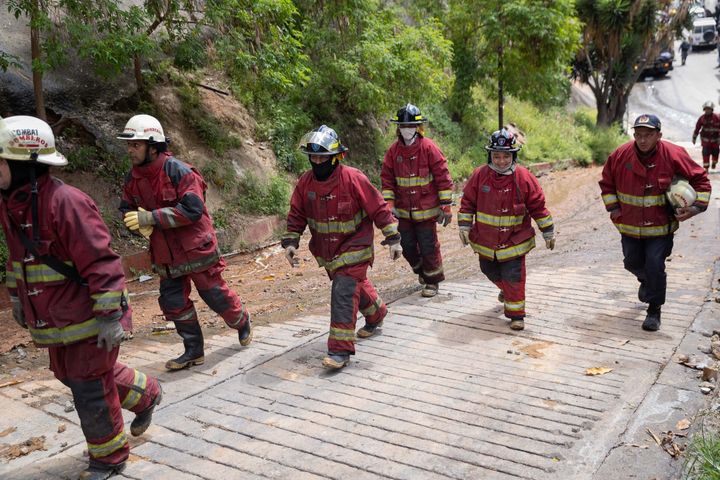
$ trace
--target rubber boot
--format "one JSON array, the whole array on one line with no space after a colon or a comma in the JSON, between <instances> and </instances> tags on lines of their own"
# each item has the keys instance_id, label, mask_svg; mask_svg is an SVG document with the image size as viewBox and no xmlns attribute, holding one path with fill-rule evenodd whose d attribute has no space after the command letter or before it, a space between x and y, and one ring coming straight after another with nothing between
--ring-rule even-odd
<instances>
[{"instance_id":1,"label":"rubber boot","mask_svg":"<svg viewBox=\"0 0 720 480\"><path fill-rule=\"evenodd\" d=\"M113 476L120 474L125 468L125 462L117 465L104 465L91 460L89 467L78 476L78 480L105 480Z\"/></svg>"},{"instance_id":2,"label":"rubber boot","mask_svg":"<svg viewBox=\"0 0 720 480\"><path fill-rule=\"evenodd\" d=\"M160 385L159 391L152 404L140 413L138 413L132 422L130 428L131 435L136 437L142 435L147 429L151 423L153 412L156 406L160 404L162 400L163 394L162 386Z\"/></svg>"},{"instance_id":3,"label":"rubber boot","mask_svg":"<svg viewBox=\"0 0 720 480\"><path fill-rule=\"evenodd\" d=\"M524 319L522 318L512 318L509 323L510 329L515 330L523 330L524 328Z\"/></svg>"},{"instance_id":4,"label":"rubber boot","mask_svg":"<svg viewBox=\"0 0 720 480\"><path fill-rule=\"evenodd\" d=\"M339 370L346 366L349 363L350 355L345 353L335 354L329 353L327 357L324 358L322 363L324 367L333 370Z\"/></svg>"},{"instance_id":5,"label":"rubber boot","mask_svg":"<svg viewBox=\"0 0 720 480\"><path fill-rule=\"evenodd\" d=\"M246 346L250 344L252 340L253 336L252 324L249 316L243 326L239 328L238 333L239 342L242 346Z\"/></svg>"},{"instance_id":6,"label":"rubber boot","mask_svg":"<svg viewBox=\"0 0 720 480\"><path fill-rule=\"evenodd\" d=\"M169 360L164 367L169 370L179 370L194 365L200 365L204 363L204 342L201 327L199 323L188 323L176 322L176 328L178 333L183 339L185 350L183 354L175 359Z\"/></svg>"},{"instance_id":7,"label":"rubber boot","mask_svg":"<svg viewBox=\"0 0 720 480\"><path fill-rule=\"evenodd\" d=\"M433 297L437 295L439 289L438 284L431 284L427 283L421 292L421 295L428 298Z\"/></svg>"},{"instance_id":8,"label":"rubber boot","mask_svg":"<svg viewBox=\"0 0 720 480\"><path fill-rule=\"evenodd\" d=\"M376 333L378 329L383 323L382 319L381 321L375 324L366 324L360 329L356 332L357 337L362 338L368 338L372 336Z\"/></svg>"},{"instance_id":9,"label":"rubber boot","mask_svg":"<svg viewBox=\"0 0 720 480\"><path fill-rule=\"evenodd\" d=\"M647 314L645 319L642 325L642 329L648 331L656 331L660 329L661 319L661 311L660 307L656 306L650 305L647 310Z\"/></svg>"},{"instance_id":10,"label":"rubber boot","mask_svg":"<svg viewBox=\"0 0 720 480\"><path fill-rule=\"evenodd\" d=\"M638 289L638 300L643 303L647 303L647 296L645 282L643 281L642 280Z\"/></svg>"}]
</instances>

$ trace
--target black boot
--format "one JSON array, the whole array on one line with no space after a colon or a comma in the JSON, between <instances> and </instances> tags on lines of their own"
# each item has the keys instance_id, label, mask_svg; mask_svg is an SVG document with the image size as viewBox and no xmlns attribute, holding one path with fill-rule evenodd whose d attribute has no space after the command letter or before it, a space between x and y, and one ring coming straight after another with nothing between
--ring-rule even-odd
<instances>
[{"instance_id":1,"label":"black boot","mask_svg":"<svg viewBox=\"0 0 720 480\"><path fill-rule=\"evenodd\" d=\"M647 297L646 286L644 281L641 281L638 290L638 300L643 303L647 303L648 302Z\"/></svg>"},{"instance_id":2,"label":"black boot","mask_svg":"<svg viewBox=\"0 0 720 480\"><path fill-rule=\"evenodd\" d=\"M200 365L204 363L204 344L202 331L199 323L188 323L176 322L176 328L178 333L183 339L185 351L182 355L175 359L169 360L165 366L168 370L179 370L194 365Z\"/></svg>"},{"instance_id":3,"label":"black boot","mask_svg":"<svg viewBox=\"0 0 720 480\"><path fill-rule=\"evenodd\" d=\"M163 393L162 388L159 384L159 390L157 395L149 407L137 414L130 426L130 431L133 436L139 436L145 432L151 423L153 412L156 406L160 404L162 399Z\"/></svg>"},{"instance_id":4,"label":"black boot","mask_svg":"<svg viewBox=\"0 0 720 480\"><path fill-rule=\"evenodd\" d=\"M89 467L78 476L78 480L105 480L113 476L120 474L125 468L125 462L117 465L107 465L91 460Z\"/></svg>"},{"instance_id":5,"label":"black boot","mask_svg":"<svg viewBox=\"0 0 720 480\"><path fill-rule=\"evenodd\" d=\"M243 326L238 329L238 335L241 346L246 346L250 344L252 340L253 336L252 326L250 318L248 316Z\"/></svg>"},{"instance_id":6,"label":"black boot","mask_svg":"<svg viewBox=\"0 0 720 480\"><path fill-rule=\"evenodd\" d=\"M661 310L659 306L650 305L647 310L647 314L645 319L642 325L642 329L648 331L655 331L659 330L661 322Z\"/></svg>"}]
</instances>

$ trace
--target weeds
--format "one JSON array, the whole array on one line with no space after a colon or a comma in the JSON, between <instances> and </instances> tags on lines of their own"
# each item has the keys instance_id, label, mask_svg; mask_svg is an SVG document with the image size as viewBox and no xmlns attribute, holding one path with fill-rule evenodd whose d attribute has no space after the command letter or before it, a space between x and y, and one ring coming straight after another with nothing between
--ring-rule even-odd
<instances>
[{"instance_id":1,"label":"weeds","mask_svg":"<svg viewBox=\"0 0 720 480\"><path fill-rule=\"evenodd\" d=\"M203 142L218 156L224 155L226 151L232 148L237 148L240 144L240 140L236 137L230 135L217 119L213 117L203 108L197 88L186 84L180 87L178 91L181 101L182 111L184 116L195 130Z\"/></svg>"},{"instance_id":2,"label":"weeds","mask_svg":"<svg viewBox=\"0 0 720 480\"><path fill-rule=\"evenodd\" d=\"M687 457L685 465L686 480L720 480L720 433L715 429L711 432L706 431L704 427L700 431L694 435L686 453Z\"/></svg>"}]
</instances>

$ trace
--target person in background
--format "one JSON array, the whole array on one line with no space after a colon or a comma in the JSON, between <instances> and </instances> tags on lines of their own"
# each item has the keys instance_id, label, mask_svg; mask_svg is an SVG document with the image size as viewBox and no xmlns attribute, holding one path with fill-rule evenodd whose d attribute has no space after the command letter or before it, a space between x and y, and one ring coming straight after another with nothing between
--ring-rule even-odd
<instances>
[{"instance_id":1,"label":"person in background","mask_svg":"<svg viewBox=\"0 0 720 480\"><path fill-rule=\"evenodd\" d=\"M453 184L445 157L433 141L424 136L424 124L427 120L415 105L408 104L398 110L391 122L397 124L397 139L385 153L381 172L382 194L399 220L399 229L402 239L403 255L423 286L422 297L434 297L438 292L440 283L444 278L440 243L438 239L436 223L447 227L452 219L451 209Z\"/></svg>"}]
</instances>

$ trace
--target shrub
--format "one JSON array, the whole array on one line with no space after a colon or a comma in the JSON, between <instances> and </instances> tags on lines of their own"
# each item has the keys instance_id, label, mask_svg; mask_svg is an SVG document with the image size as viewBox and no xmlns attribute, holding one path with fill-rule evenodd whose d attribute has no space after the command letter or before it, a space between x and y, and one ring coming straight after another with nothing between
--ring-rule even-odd
<instances>
[{"instance_id":1,"label":"shrub","mask_svg":"<svg viewBox=\"0 0 720 480\"><path fill-rule=\"evenodd\" d=\"M185 117L194 128L202 140L216 155L221 156L229 149L238 147L241 144L239 139L229 134L226 130L222 128L220 122L209 114L202 106L199 94L196 88L187 84L180 87L178 91L181 101L182 110Z\"/></svg>"},{"instance_id":2,"label":"shrub","mask_svg":"<svg viewBox=\"0 0 720 480\"><path fill-rule=\"evenodd\" d=\"M262 182L254 174L246 173L240 180L239 208L241 212L248 213L271 215L285 215L288 210L291 187L287 179L282 175L277 175L273 176L266 182Z\"/></svg>"}]
</instances>

